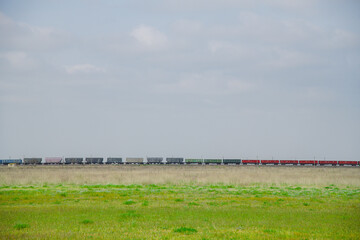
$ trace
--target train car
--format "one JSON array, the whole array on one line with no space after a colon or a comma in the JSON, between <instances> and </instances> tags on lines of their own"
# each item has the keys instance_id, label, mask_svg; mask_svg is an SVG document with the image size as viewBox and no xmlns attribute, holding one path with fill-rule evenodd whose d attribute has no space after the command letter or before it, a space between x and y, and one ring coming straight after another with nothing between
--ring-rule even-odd
<instances>
[{"instance_id":1,"label":"train car","mask_svg":"<svg viewBox=\"0 0 360 240\"><path fill-rule=\"evenodd\" d=\"M45 157L44 164L60 164L62 163L63 159L62 157Z\"/></svg>"},{"instance_id":2,"label":"train car","mask_svg":"<svg viewBox=\"0 0 360 240\"><path fill-rule=\"evenodd\" d=\"M163 158L161 157L147 157L147 163L150 164L163 164Z\"/></svg>"},{"instance_id":3,"label":"train car","mask_svg":"<svg viewBox=\"0 0 360 240\"><path fill-rule=\"evenodd\" d=\"M42 160L42 158L24 158L24 159L23 163L26 164L41 164Z\"/></svg>"},{"instance_id":4,"label":"train car","mask_svg":"<svg viewBox=\"0 0 360 240\"><path fill-rule=\"evenodd\" d=\"M83 158L73 157L71 158L65 158L65 164L83 164Z\"/></svg>"},{"instance_id":5,"label":"train car","mask_svg":"<svg viewBox=\"0 0 360 240\"><path fill-rule=\"evenodd\" d=\"M184 159L183 158L169 157L171 158L166 158L166 164L182 164L184 163Z\"/></svg>"},{"instance_id":6,"label":"train car","mask_svg":"<svg viewBox=\"0 0 360 240\"><path fill-rule=\"evenodd\" d=\"M333 161L323 160L319 160L318 163L320 165L327 165L336 166L338 163L338 161Z\"/></svg>"},{"instance_id":7,"label":"train car","mask_svg":"<svg viewBox=\"0 0 360 240\"><path fill-rule=\"evenodd\" d=\"M242 160L242 164L251 165L255 165L260 164L260 160L252 160L246 159L248 160Z\"/></svg>"},{"instance_id":8,"label":"train car","mask_svg":"<svg viewBox=\"0 0 360 240\"><path fill-rule=\"evenodd\" d=\"M131 157L127 158L126 159L126 163L129 164L143 164L144 162L144 158L140 158Z\"/></svg>"},{"instance_id":9,"label":"train car","mask_svg":"<svg viewBox=\"0 0 360 240\"><path fill-rule=\"evenodd\" d=\"M319 162L316 160L299 160L299 164L302 165L315 165Z\"/></svg>"},{"instance_id":10,"label":"train car","mask_svg":"<svg viewBox=\"0 0 360 240\"><path fill-rule=\"evenodd\" d=\"M223 159L223 163L226 164L241 164L241 159Z\"/></svg>"},{"instance_id":11,"label":"train car","mask_svg":"<svg viewBox=\"0 0 360 240\"><path fill-rule=\"evenodd\" d=\"M343 166L354 166L359 165L359 162L357 161L352 161L340 160L342 161L338 161L338 165Z\"/></svg>"},{"instance_id":12,"label":"train car","mask_svg":"<svg viewBox=\"0 0 360 240\"><path fill-rule=\"evenodd\" d=\"M99 157L88 157L86 158L85 159L85 164L102 164L103 162L103 158Z\"/></svg>"},{"instance_id":13,"label":"train car","mask_svg":"<svg viewBox=\"0 0 360 240\"><path fill-rule=\"evenodd\" d=\"M204 164L221 164L222 163L222 159L204 159Z\"/></svg>"},{"instance_id":14,"label":"train car","mask_svg":"<svg viewBox=\"0 0 360 240\"><path fill-rule=\"evenodd\" d=\"M280 160L280 165L298 165L298 160Z\"/></svg>"},{"instance_id":15,"label":"train car","mask_svg":"<svg viewBox=\"0 0 360 240\"><path fill-rule=\"evenodd\" d=\"M5 164L3 165L12 164L22 164L22 159L0 159L0 164Z\"/></svg>"},{"instance_id":16,"label":"train car","mask_svg":"<svg viewBox=\"0 0 360 240\"><path fill-rule=\"evenodd\" d=\"M106 163L107 164L122 164L123 162L122 158L118 157L108 157Z\"/></svg>"},{"instance_id":17,"label":"train car","mask_svg":"<svg viewBox=\"0 0 360 240\"><path fill-rule=\"evenodd\" d=\"M202 164L203 163L203 159L185 159L185 164Z\"/></svg>"},{"instance_id":18,"label":"train car","mask_svg":"<svg viewBox=\"0 0 360 240\"><path fill-rule=\"evenodd\" d=\"M259 162L263 165L277 165L281 162L278 160L262 160Z\"/></svg>"}]
</instances>

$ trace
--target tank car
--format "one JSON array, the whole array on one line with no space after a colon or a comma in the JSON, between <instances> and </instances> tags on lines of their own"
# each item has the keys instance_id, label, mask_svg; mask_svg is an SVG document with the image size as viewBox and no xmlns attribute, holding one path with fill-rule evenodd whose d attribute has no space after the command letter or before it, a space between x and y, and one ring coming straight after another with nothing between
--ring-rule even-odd
<instances>
[{"instance_id":1,"label":"tank car","mask_svg":"<svg viewBox=\"0 0 360 240\"><path fill-rule=\"evenodd\" d=\"M42 160L42 158L24 158L24 162L23 160L24 164L28 165L26 164L41 164Z\"/></svg>"},{"instance_id":2,"label":"tank car","mask_svg":"<svg viewBox=\"0 0 360 240\"><path fill-rule=\"evenodd\" d=\"M163 158L161 157L147 157L147 163L150 164L162 164L163 162Z\"/></svg>"},{"instance_id":3,"label":"tank car","mask_svg":"<svg viewBox=\"0 0 360 240\"><path fill-rule=\"evenodd\" d=\"M44 164L61 164L63 162L63 158L61 157L45 157L44 162Z\"/></svg>"},{"instance_id":4,"label":"tank car","mask_svg":"<svg viewBox=\"0 0 360 240\"><path fill-rule=\"evenodd\" d=\"M107 164L122 164L123 162L122 158L120 157L108 157L106 163Z\"/></svg>"},{"instance_id":5,"label":"tank car","mask_svg":"<svg viewBox=\"0 0 360 240\"><path fill-rule=\"evenodd\" d=\"M144 158L131 157L127 157L129 158L126 158L126 163L129 164L143 164L144 162Z\"/></svg>"},{"instance_id":6,"label":"tank car","mask_svg":"<svg viewBox=\"0 0 360 240\"><path fill-rule=\"evenodd\" d=\"M86 158L85 159L85 164L102 164L103 162L103 158L99 157L88 157Z\"/></svg>"},{"instance_id":7,"label":"tank car","mask_svg":"<svg viewBox=\"0 0 360 240\"><path fill-rule=\"evenodd\" d=\"M83 164L83 158L75 157L68 157L70 158L65 158L65 164Z\"/></svg>"}]
</instances>

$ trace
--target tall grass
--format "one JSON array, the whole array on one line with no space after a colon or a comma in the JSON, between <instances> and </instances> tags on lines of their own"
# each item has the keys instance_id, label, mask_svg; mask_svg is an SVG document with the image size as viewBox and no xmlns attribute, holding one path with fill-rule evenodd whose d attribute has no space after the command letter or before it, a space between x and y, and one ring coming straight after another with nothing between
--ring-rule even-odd
<instances>
[{"instance_id":1,"label":"tall grass","mask_svg":"<svg viewBox=\"0 0 360 240\"><path fill-rule=\"evenodd\" d=\"M215 184L220 183L227 184L248 185L260 183L282 185L280 184L325 185L333 184L340 185L360 185L360 168L332 167L289 167L231 166L132 166L116 165L108 166L98 165L96 166L20 166L13 168L9 168L5 166L0 166L0 185L19 184L92 184Z\"/></svg>"}]
</instances>

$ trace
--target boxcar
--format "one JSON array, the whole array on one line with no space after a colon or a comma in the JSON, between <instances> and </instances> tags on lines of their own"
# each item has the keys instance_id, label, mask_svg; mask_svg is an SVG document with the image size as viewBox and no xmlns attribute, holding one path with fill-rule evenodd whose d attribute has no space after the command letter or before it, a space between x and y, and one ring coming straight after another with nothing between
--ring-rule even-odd
<instances>
[{"instance_id":1,"label":"boxcar","mask_svg":"<svg viewBox=\"0 0 360 240\"><path fill-rule=\"evenodd\" d=\"M203 159L185 159L185 164L202 164L203 163Z\"/></svg>"},{"instance_id":2,"label":"boxcar","mask_svg":"<svg viewBox=\"0 0 360 240\"><path fill-rule=\"evenodd\" d=\"M144 160L144 158L140 158L131 157L127 158L126 159L126 163L129 164L143 164Z\"/></svg>"},{"instance_id":3,"label":"boxcar","mask_svg":"<svg viewBox=\"0 0 360 240\"><path fill-rule=\"evenodd\" d=\"M260 160L252 160L246 159L248 160L242 160L242 164L247 164L245 165L252 164L259 164L260 162Z\"/></svg>"},{"instance_id":4,"label":"boxcar","mask_svg":"<svg viewBox=\"0 0 360 240\"><path fill-rule=\"evenodd\" d=\"M359 164L358 161L352 161L340 160L342 161L338 161L338 164L342 166L346 165L350 165L355 166Z\"/></svg>"},{"instance_id":5,"label":"boxcar","mask_svg":"<svg viewBox=\"0 0 360 240\"><path fill-rule=\"evenodd\" d=\"M106 164L121 164L123 163L122 158L116 157L108 157L107 160Z\"/></svg>"},{"instance_id":6,"label":"boxcar","mask_svg":"<svg viewBox=\"0 0 360 240\"><path fill-rule=\"evenodd\" d=\"M4 165L16 163L14 164L22 164L22 159L0 159L0 164L4 164Z\"/></svg>"},{"instance_id":7,"label":"boxcar","mask_svg":"<svg viewBox=\"0 0 360 240\"><path fill-rule=\"evenodd\" d=\"M99 157L88 157L86 158L85 159L85 164L102 164L103 162L103 158Z\"/></svg>"},{"instance_id":8,"label":"boxcar","mask_svg":"<svg viewBox=\"0 0 360 240\"><path fill-rule=\"evenodd\" d=\"M260 160L261 164L268 165L277 165L281 162L278 160L261 160L261 162Z\"/></svg>"},{"instance_id":9,"label":"boxcar","mask_svg":"<svg viewBox=\"0 0 360 240\"><path fill-rule=\"evenodd\" d=\"M241 159L223 159L223 163L226 164L241 164Z\"/></svg>"},{"instance_id":10,"label":"boxcar","mask_svg":"<svg viewBox=\"0 0 360 240\"><path fill-rule=\"evenodd\" d=\"M316 165L318 161L316 160L299 160L299 164L302 165Z\"/></svg>"},{"instance_id":11,"label":"boxcar","mask_svg":"<svg viewBox=\"0 0 360 240\"><path fill-rule=\"evenodd\" d=\"M222 163L222 159L204 159L204 163L207 164L221 164Z\"/></svg>"},{"instance_id":12,"label":"boxcar","mask_svg":"<svg viewBox=\"0 0 360 240\"><path fill-rule=\"evenodd\" d=\"M58 164L62 163L63 158L61 157L46 157L44 161L44 164Z\"/></svg>"},{"instance_id":13,"label":"boxcar","mask_svg":"<svg viewBox=\"0 0 360 240\"><path fill-rule=\"evenodd\" d=\"M329 165L336 166L337 165L337 161L331 161L323 160L319 160L318 163L320 165Z\"/></svg>"},{"instance_id":14,"label":"boxcar","mask_svg":"<svg viewBox=\"0 0 360 240\"><path fill-rule=\"evenodd\" d=\"M184 163L184 159L182 158L170 157L172 158L166 158L166 164L182 164Z\"/></svg>"},{"instance_id":15,"label":"boxcar","mask_svg":"<svg viewBox=\"0 0 360 240\"><path fill-rule=\"evenodd\" d=\"M83 158L79 158L75 157L76 158L65 158L65 164L83 164Z\"/></svg>"},{"instance_id":16,"label":"boxcar","mask_svg":"<svg viewBox=\"0 0 360 240\"><path fill-rule=\"evenodd\" d=\"M280 160L280 164L283 165L297 165L298 164L298 160Z\"/></svg>"},{"instance_id":17,"label":"boxcar","mask_svg":"<svg viewBox=\"0 0 360 240\"><path fill-rule=\"evenodd\" d=\"M42 158L24 158L24 164L41 164L42 160Z\"/></svg>"},{"instance_id":18,"label":"boxcar","mask_svg":"<svg viewBox=\"0 0 360 240\"><path fill-rule=\"evenodd\" d=\"M147 157L147 163L150 164L162 164L163 162L163 158L161 157Z\"/></svg>"}]
</instances>

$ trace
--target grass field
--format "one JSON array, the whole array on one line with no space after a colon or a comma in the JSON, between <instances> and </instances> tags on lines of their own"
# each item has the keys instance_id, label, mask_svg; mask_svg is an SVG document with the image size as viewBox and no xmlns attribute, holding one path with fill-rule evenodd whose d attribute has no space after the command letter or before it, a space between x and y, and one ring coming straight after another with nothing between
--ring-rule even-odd
<instances>
[{"instance_id":1,"label":"grass field","mask_svg":"<svg viewBox=\"0 0 360 240\"><path fill-rule=\"evenodd\" d=\"M211 166L202 169L198 166L190 167L134 166L124 167L101 166L97 167L36 167L0 168L0 239L7 239L360 239L360 168L315 168L229 167ZM241 175L247 181L241 182L237 176ZM116 178L119 174L124 178ZM264 175L257 178L256 174ZM228 173L228 179L223 175ZM172 173L174 178L168 178Z\"/></svg>"}]
</instances>

